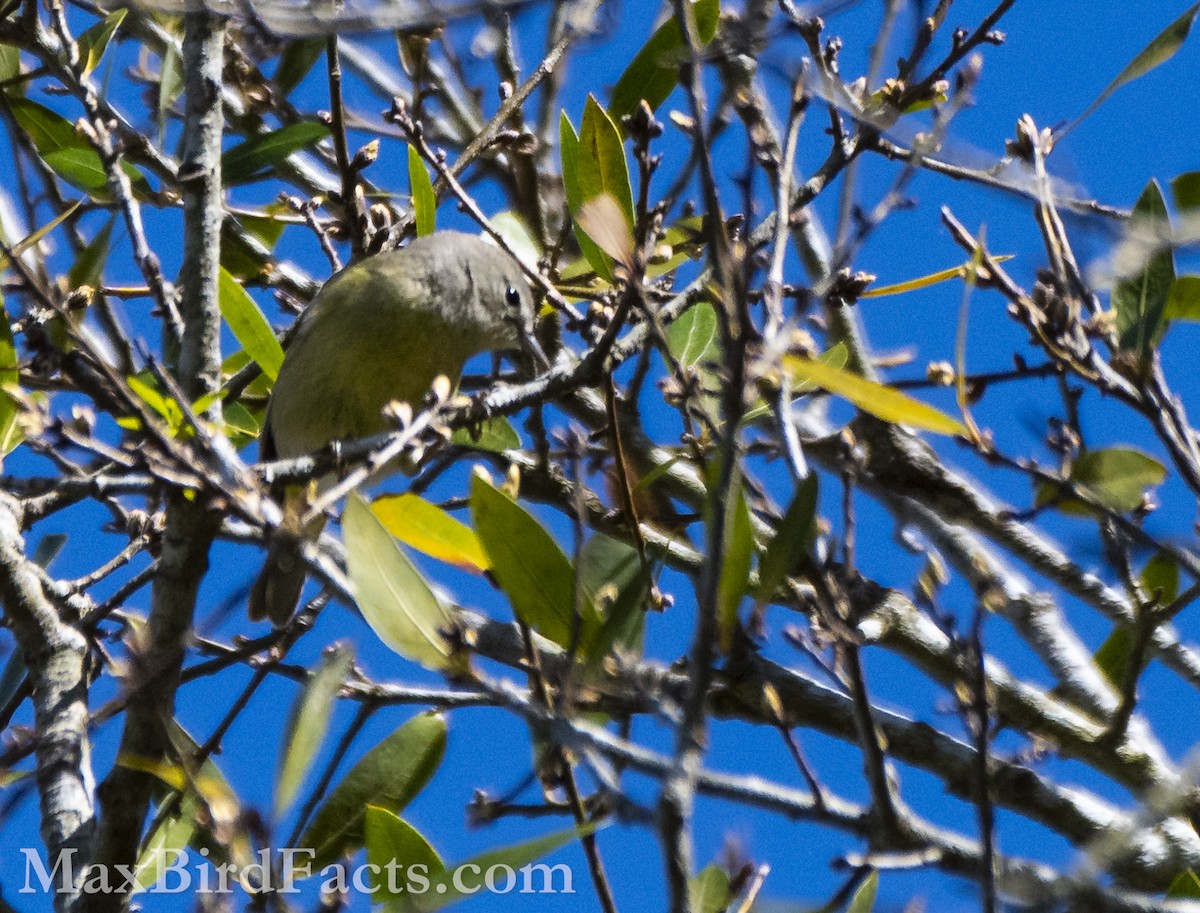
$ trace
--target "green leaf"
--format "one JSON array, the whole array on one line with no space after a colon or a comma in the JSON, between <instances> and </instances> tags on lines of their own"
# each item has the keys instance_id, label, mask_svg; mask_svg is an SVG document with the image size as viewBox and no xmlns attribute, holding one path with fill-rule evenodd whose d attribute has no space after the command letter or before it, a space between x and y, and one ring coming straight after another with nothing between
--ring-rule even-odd
<instances>
[{"instance_id":1,"label":"green leaf","mask_svg":"<svg viewBox=\"0 0 1200 913\"><path fill-rule=\"evenodd\" d=\"M494 416L485 420L475 429L459 428L454 431L451 440L456 445L482 451L501 453L508 450L519 449L522 445L520 436L505 416ZM473 435L472 430L478 433Z\"/></svg>"},{"instance_id":2,"label":"green leaf","mask_svg":"<svg viewBox=\"0 0 1200 913\"><path fill-rule=\"evenodd\" d=\"M275 786L275 814L280 816L294 799L325 737L335 698L351 670L353 663L353 651L340 644L324 652L317 667L309 676L306 684L294 702L282 736L279 770Z\"/></svg>"},{"instance_id":3,"label":"green leaf","mask_svg":"<svg viewBox=\"0 0 1200 913\"><path fill-rule=\"evenodd\" d=\"M226 186L252 182L267 176L273 168L283 162L290 156L312 145L327 136L328 130L323 124L312 122L300 122L278 130L272 130L247 140L228 150L222 155L222 179Z\"/></svg>"},{"instance_id":4,"label":"green leaf","mask_svg":"<svg viewBox=\"0 0 1200 913\"><path fill-rule=\"evenodd\" d=\"M0 43L0 84L3 84L3 91L8 95L19 96L23 87L17 80L21 73L20 50L16 46L6 43Z\"/></svg>"},{"instance_id":5,"label":"green leaf","mask_svg":"<svg viewBox=\"0 0 1200 913\"><path fill-rule=\"evenodd\" d=\"M594 667L615 647L634 649L640 646L651 582L650 568L643 565L638 551L627 543L597 532L582 547L577 570L581 587L590 602L605 609L603 624L588 645L589 664Z\"/></svg>"},{"instance_id":6,"label":"green leaf","mask_svg":"<svg viewBox=\"0 0 1200 913\"><path fill-rule=\"evenodd\" d=\"M112 38L127 14L128 9L117 9L110 13L102 20L93 25L80 35L77 41L80 57L85 74L94 71L99 64Z\"/></svg>"},{"instance_id":7,"label":"green leaf","mask_svg":"<svg viewBox=\"0 0 1200 913\"><path fill-rule=\"evenodd\" d=\"M1189 868L1177 876L1170 886L1166 895L1167 899L1200 899L1200 879L1194 871Z\"/></svg>"},{"instance_id":8,"label":"green leaf","mask_svg":"<svg viewBox=\"0 0 1200 913\"><path fill-rule=\"evenodd\" d=\"M812 543L815 527L818 492L818 476L811 472L800 484L792 501L767 547L759 563L759 582L756 594L757 602L764 603L771 602L787 578L796 573L799 565Z\"/></svg>"},{"instance_id":9,"label":"green leaf","mask_svg":"<svg viewBox=\"0 0 1200 913\"><path fill-rule=\"evenodd\" d=\"M184 80L182 70L182 58L173 40L169 40L166 44L160 69L160 79L157 103L157 114L160 146L165 134L167 119L171 108L184 89Z\"/></svg>"},{"instance_id":10,"label":"green leaf","mask_svg":"<svg viewBox=\"0 0 1200 913\"><path fill-rule=\"evenodd\" d=\"M15 119L29 135L39 154L54 173L68 183L102 201L111 200L107 176L99 155L82 135L76 132L74 126L59 114L37 103L24 98L9 98L9 105ZM128 161L122 161L122 166L130 180L133 191L139 199L147 199L153 195L145 176Z\"/></svg>"},{"instance_id":11,"label":"green leaf","mask_svg":"<svg viewBox=\"0 0 1200 913\"><path fill-rule=\"evenodd\" d=\"M78 210L83 201L76 201L49 222L32 232L10 247L7 253L0 253L0 268L7 268L9 261L9 256L19 256L39 243L56 228L68 219Z\"/></svg>"},{"instance_id":12,"label":"green leaf","mask_svg":"<svg viewBox=\"0 0 1200 913\"><path fill-rule=\"evenodd\" d=\"M416 225L417 236L424 236L435 232L437 201L432 182L419 153L413 146L408 147L408 165L411 199Z\"/></svg>"},{"instance_id":13,"label":"green leaf","mask_svg":"<svg viewBox=\"0 0 1200 913\"><path fill-rule=\"evenodd\" d=\"M1200 319L1200 276L1190 275L1177 276L1171 285L1167 301L1165 317L1167 321L1180 320L1195 321Z\"/></svg>"},{"instance_id":14,"label":"green leaf","mask_svg":"<svg viewBox=\"0 0 1200 913\"><path fill-rule=\"evenodd\" d=\"M379 874L372 872L373 887L378 887L375 902L391 898L406 899L416 888L418 894L424 885L420 878L410 880L404 874L414 867L421 866L416 871L429 877L440 875L446 870L442 859L427 839L410 824L387 809L368 804L365 817L365 843L368 865L378 866ZM400 878L393 878L387 870L390 864Z\"/></svg>"},{"instance_id":15,"label":"green leaf","mask_svg":"<svg viewBox=\"0 0 1200 913\"><path fill-rule=\"evenodd\" d=\"M1059 139L1072 130L1097 110L1118 89L1148 73L1175 55L1187 38L1200 3L1193 5L1163 30L1124 67L1116 77L1084 111L1084 112L1056 135Z\"/></svg>"},{"instance_id":16,"label":"green leaf","mask_svg":"<svg viewBox=\"0 0 1200 913\"><path fill-rule=\"evenodd\" d=\"M19 386L19 357L8 316L2 300L0 300L0 460L18 446L23 439L20 423L21 409L17 402L5 388Z\"/></svg>"},{"instance_id":17,"label":"green leaf","mask_svg":"<svg viewBox=\"0 0 1200 913\"><path fill-rule=\"evenodd\" d=\"M1130 625L1121 623L1115 626L1110 634L1097 650L1094 656L1094 663L1115 690L1123 688L1128 675L1133 644L1134 630Z\"/></svg>"},{"instance_id":18,"label":"green leaf","mask_svg":"<svg viewBox=\"0 0 1200 913\"><path fill-rule=\"evenodd\" d=\"M627 66L614 88L608 110L613 121L619 125L623 117L632 114L642 100L646 100L652 110L656 110L672 92L677 84L681 65L690 58L690 49L677 17L672 16L661 25ZM702 45L707 45L715 37L720 15L720 0L695 0L692 5L698 39Z\"/></svg>"},{"instance_id":19,"label":"green leaf","mask_svg":"<svg viewBox=\"0 0 1200 913\"><path fill-rule=\"evenodd\" d=\"M472 479L471 506L476 531L500 587L508 597L518 618L538 632L563 647L569 647L572 639L575 599L574 572L570 562L548 532L523 508L504 493L476 474ZM598 626L594 608L584 599L579 645L584 646Z\"/></svg>"},{"instance_id":20,"label":"green leaf","mask_svg":"<svg viewBox=\"0 0 1200 913\"><path fill-rule=\"evenodd\" d=\"M1193 171L1180 174L1171 180L1172 193L1176 206L1180 211L1185 213L1193 209L1200 208L1200 171Z\"/></svg>"},{"instance_id":21,"label":"green leaf","mask_svg":"<svg viewBox=\"0 0 1200 913\"><path fill-rule=\"evenodd\" d=\"M702 362L714 360L717 347L718 324L716 311L711 301L706 299L698 302L670 324L665 334L669 350L684 371L689 370Z\"/></svg>"},{"instance_id":22,"label":"green leaf","mask_svg":"<svg viewBox=\"0 0 1200 913\"><path fill-rule=\"evenodd\" d=\"M873 869L860 886L855 891L847 907L846 913L871 913L874 907L878 886L878 871Z\"/></svg>"},{"instance_id":23,"label":"green leaf","mask_svg":"<svg viewBox=\"0 0 1200 913\"><path fill-rule=\"evenodd\" d=\"M784 364L794 380L809 383L847 400L864 412L887 422L906 425L946 435L966 435L966 428L961 422L930 406L899 391L821 361L786 355Z\"/></svg>"},{"instance_id":24,"label":"green leaf","mask_svg":"<svg viewBox=\"0 0 1200 913\"><path fill-rule=\"evenodd\" d=\"M240 282L222 267L219 282L219 307L222 315L235 337L249 355L273 382L277 378L284 356L283 349L259 307Z\"/></svg>"},{"instance_id":25,"label":"green leaf","mask_svg":"<svg viewBox=\"0 0 1200 913\"><path fill-rule=\"evenodd\" d=\"M474 531L438 506L412 493L380 497L371 504L371 511L392 536L423 553L471 572L480 573L489 568L489 562Z\"/></svg>"},{"instance_id":26,"label":"green leaf","mask_svg":"<svg viewBox=\"0 0 1200 913\"><path fill-rule=\"evenodd\" d=\"M1165 467L1155 459L1134 449L1118 447L1084 452L1073 462L1068 478L1101 506L1117 513L1128 513L1141 505L1145 490L1160 484L1165 480L1167 472ZM1062 499L1056 486L1048 483L1039 486L1035 503L1039 506L1053 503L1062 512L1077 516L1093 516L1095 512L1087 503L1067 497Z\"/></svg>"},{"instance_id":27,"label":"green leaf","mask_svg":"<svg viewBox=\"0 0 1200 913\"><path fill-rule=\"evenodd\" d=\"M692 909L699 913L723 913L727 908L733 899L729 874L717 864L710 864L691 880L691 897Z\"/></svg>"},{"instance_id":28,"label":"green leaf","mask_svg":"<svg viewBox=\"0 0 1200 913\"><path fill-rule=\"evenodd\" d=\"M617 126L593 96L589 95L585 105L579 136L577 171L576 175L580 194L580 206L605 194L612 197L631 230L634 226L635 218L632 191L623 141ZM571 215L579 214L577 209Z\"/></svg>"},{"instance_id":29,"label":"green leaf","mask_svg":"<svg viewBox=\"0 0 1200 913\"><path fill-rule=\"evenodd\" d=\"M454 616L434 593L425 579L360 496L352 493L348 496L342 522L346 551L346 562L352 591L365 619L381 640L397 653L430 669L447 669L451 650L444 633L454 629Z\"/></svg>"},{"instance_id":30,"label":"green leaf","mask_svg":"<svg viewBox=\"0 0 1200 913\"><path fill-rule=\"evenodd\" d=\"M273 78L276 86L284 96L290 95L305 77L316 62L325 52L326 42L323 38L305 38L290 41L282 53Z\"/></svg>"},{"instance_id":31,"label":"green leaf","mask_svg":"<svg viewBox=\"0 0 1200 913\"><path fill-rule=\"evenodd\" d=\"M441 763L446 743L446 722L440 714L426 713L413 718L368 752L349 772L327 797L298 844L316 851L310 865L316 871L363 846L367 805L398 813L424 788Z\"/></svg>"},{"instance_id":32,"label":"green leaf","mask_svg":"<svg viewBox=\"0 0 1200 913\"><path fill-rule=\"evenodd\" d=\"M754 552L753 526L743 486L739 477L734 486L733 499L724 515L725 525L723 540L724 557L718 589L718 624L719 644L723 653L728 653L732 646L734 633L737 627L738 611L741 600L747 589Z\"/></svg>"},{"instance_id":33,"label":"green leaf","mask_svg":"<svg viewBox=\"0 0 1200 913\"><path fill-rule=\"evenodd\" d=\"M1179 568L1174 559L1167 552L1160 551L1151 557L1139 575L1139 584L1145 596L1164 606L1174 601L1179 594Z\"/></svg>"},{"instance_id":34,"label":"green leaf","mask_svg":"<svg viewBox=\"0 0 1200 913\"><path fill-rule=\"evenodd\" d=\"M108 221L78 255L68 274L68 280L72 288L77 289L87 285L98 289L103 283L103 275L111 244L111 239L116 216L112 216Z\"/></svg>"},{"instance_id":35,"label":"green leaf","mask_svg":"<svg viewBox=\"0 0 1200 913\"><path fill-rule=\"evenodd\" d=\"M579 139L565 111L560 115L560 147L565 194L569 212L573 214L579 211L584 201L578 178L579 162ZM611 284L613 277L608 258L594 241L581 229L575 224L575 232L582 254L597 276Z\"/></svg>"},{"instance_id":36,"label":"green leaf","mask_svg":"<svg viewBox=\"0 0 1200 913\"><path fill-rule=\"evenodd\" d=\"M158 819L158 814L168 802L177 802L169 797L156 811L155 817L159 824L144 842L142 851L136 865L136 882L144 891L157 884L186 848L193 843L198 833L197 816L204 813L194 794L188 793L178 800L176 810L162 819Z\"/></svg>"},{"instance_id":37,"label":"green leaf","mask_svg":"<svg viewBox=\"0 0 1200 913\"><path fill-rule=\"evenodd\" d=\"M1174 256L1171 249L1165 248L1152 254L1138 274L1121 278L1113 285L1112 304L1115 311L1119 345L1122 350L1135 352L1144 363L1160 339L1165 328L1168 298L1175 278ZM1142 230L1157 237L1170 228L1165 202L1157 181L1151 180L1135 204L1131 221L1131 231Z\"/></svg>"},{"instance_id":38,"label":"green leaf","mask_svg":"<svg viewBox=\"0 0 1200 913\"><path fill-rule=\"evenodd\" d=\"M430 878L430 889L414 898L414 906L422 913L432 913L472 895L471 889L484 886L484 874L494 866L502 866L515 871L594 831L597 825L588 823L576 828L570 828L517 844L489 851L446 868L442 873ZM533 882L535 892L544 888L543 884ZM553 872L546 872L544 878L553 878ZM557 891L562 891L561 879L556 886ZM550 886L544 892L551 893L556 889Z\"/></svg>"}]
</instances>

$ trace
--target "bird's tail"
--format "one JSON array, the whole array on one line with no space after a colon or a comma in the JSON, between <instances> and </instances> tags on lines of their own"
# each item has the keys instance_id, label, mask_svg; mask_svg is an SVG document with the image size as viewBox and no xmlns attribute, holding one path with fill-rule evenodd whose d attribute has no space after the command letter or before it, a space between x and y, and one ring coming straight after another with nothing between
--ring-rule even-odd
<instances>
[{"instance_id":1,"label":"bird's tail","mask_svg":"<svg viewBox=\"0 0 1200 913\"><path fill-rule=\"evenodd\" d=\"M307 566L300 552L304 543L317 540L325 524L323 517L299 529L298 518L308 500L299 493L289 492L285 497L285 521L276 531L269 546L265 562L249 594L248 613L252 621L268 619L278 628L286 624L298 605L307 575Z\"/></svg>"}]
</instances>

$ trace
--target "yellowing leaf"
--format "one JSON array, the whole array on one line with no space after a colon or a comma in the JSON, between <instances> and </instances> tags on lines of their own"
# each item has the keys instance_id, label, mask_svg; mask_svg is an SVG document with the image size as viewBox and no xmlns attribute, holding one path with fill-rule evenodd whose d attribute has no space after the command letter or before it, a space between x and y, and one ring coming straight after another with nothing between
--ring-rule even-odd
<instances>
[{"instance_id":1,"label":"yellowing leaf","mask_svg":"<svg viewBox=\"0 0 1200 913\"><path fill-rule=\"evenodd\" d=\"M859 299L865 299L900 294L925 288L939 283L957 278L966 278L970 270L968 266L961 265L939 271L917 278L885 286L881 286L867 290L859 295ZM993 256L993 262L1000 263L1012 259L1014 255Z\"/></svg>"},{"instance_id":2,"label":"yellowing leaf","mask_svg":"<svg viewBox=\"0 0 1200 913\"><path fill-rule=\"evenodd\" d=\"M421 552L464 569L478 573L490 568L489 561L474 531L439 507L414 494L407 493L402 495L379 497L371 506L371 511L391 535Z\"/></svg>"},{"instance_id":3,"label":"yellowing leaf","mask_svg":"<svg viewBox=\"0 0 1200 913\"><path fill-rule=\"evenodd\" d=\"M899 391L820 361L791 356L785 356L784 367L795 380L805 382L821 388L850 402L862 411L888 422L905 425L946 435L963 435L967 431L962 422L934 408Z\"/></svg>"}]
</instances>

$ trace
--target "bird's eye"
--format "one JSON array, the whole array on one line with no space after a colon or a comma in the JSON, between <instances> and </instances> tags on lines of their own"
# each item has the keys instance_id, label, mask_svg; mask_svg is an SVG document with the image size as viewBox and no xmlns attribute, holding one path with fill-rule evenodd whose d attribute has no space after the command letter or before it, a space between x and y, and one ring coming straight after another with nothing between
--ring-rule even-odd
<instances>
[{"instance_id":1,"label":"bird's eye","mask_svg":"<svg viewBox=\"0 0 1200 913\"><path fill-rule=\"evenodd\" d=\"M521 304L521 298L519 290L514 285L508 285L505 294L505 300L507 305L515 310L520 308Z\"/></svg>"}]
</instances>

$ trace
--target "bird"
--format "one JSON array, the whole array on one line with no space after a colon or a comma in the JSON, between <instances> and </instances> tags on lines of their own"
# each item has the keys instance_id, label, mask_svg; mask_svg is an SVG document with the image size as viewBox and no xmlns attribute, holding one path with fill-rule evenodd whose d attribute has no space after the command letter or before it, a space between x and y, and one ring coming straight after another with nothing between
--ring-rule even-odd
<instances>
[{"instance_id":1,"label":"bird","mask_svg":"<svg viewBox=\"0 0 1200 913\"><path fill-rule=\"evenodd\" d=\"M457 383L466 362L476 354L517 349L532 336L536 312L533 293L518 262L499 247L475 235L445 230L419 237L404 247L368 256L339 271L326 282L301 315L270 395L260 438L260 458L265 461L290 459L310 454L331 444L381 434L390 428L383 409L394 400L418 404L440 374ZM284 504L284 521L269 547L267 558L249 596L249 617L255 621L268 618L277 626L285 625L298 604L306 574L298 542L318 537L324 521L298 529L304 486L276 486L271 495ZM325 489L334 481L328 477L316 483Z\"/></svg>"}]
</instances>

